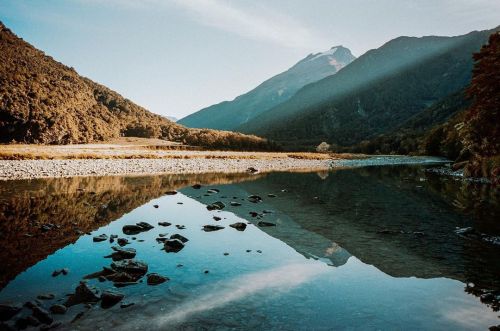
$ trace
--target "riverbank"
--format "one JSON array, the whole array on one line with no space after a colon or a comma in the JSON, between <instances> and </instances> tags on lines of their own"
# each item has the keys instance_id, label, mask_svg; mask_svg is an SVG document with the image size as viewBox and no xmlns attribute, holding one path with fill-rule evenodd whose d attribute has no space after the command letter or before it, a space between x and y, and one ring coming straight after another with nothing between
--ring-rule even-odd
<instances>
[{"instance_id":1,"label":"riverbank","mask_svg":"<svg viewBox=\"0 0 500 331\"><path fill-rule=\"evenodd\" d=\"M180 158L158 159L85 159L63 160L0 160L0 180L30 179L37 178L85 176L95 176L143 174L150 174L223 172L228 173L243 172L247 171L254 172L317 170L329 170L331 159L297 159L284 156L280 158L276 157L266 159L244 158L246 154L239 158L213 158Z\"/></svg>"},{"instance_id":2,"label":"riverbank","mask_svg":"<svg viewBox=\"0 0 500 331\"><path fill-rule=\"evenodd\" d=\"M378 156L374 157L346 154L286 153L219 152L195 151L176 151L171 157L151 159L147 158L111 159L69 159L47 160L0 160L0 180L32 179L38 178L86 176L131 175L198 173L217 172L233 173L244 172L300 171L325 171L335 168L340 168L392 164L411 164L434 163L439 162L439 159L434 158L395 156Z\"/></svg>"}]
</instances>

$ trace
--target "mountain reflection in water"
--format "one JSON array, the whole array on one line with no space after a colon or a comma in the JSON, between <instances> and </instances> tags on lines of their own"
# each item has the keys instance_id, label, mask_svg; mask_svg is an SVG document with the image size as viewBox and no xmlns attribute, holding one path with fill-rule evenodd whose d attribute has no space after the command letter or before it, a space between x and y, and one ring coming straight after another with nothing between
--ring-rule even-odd
<instances>
[{"instance_id":1,"label":"mountain reflection in water","mask_svg":"<svg viewBox=\"0 0 500 331\"><path fill-rule=\"evenodd\" d=\"M472 227L480 233L493 237L500 235L498 194L490 185L465 183L425 172L423 167L393 166L350 169L318 173L225 174L173 175L138 177L101 177L0 182L0 303L18 304L35 299L38 294L55 293L55 300L42 302L45 307L62 302L84 276L109 265L110 242L92 243L92 237L100 234L126 236L137 253L137 258L149 264L149 270L169 277L170 281L155 287L143 283L118 289L133 306L127 308L71 307L64 316L54 318L62 323L61 329L140 329L147 325L152 329L204 328L259 329L332 329L347 328L402 329L483 328L499 323L496 313L476 297L464 292L465 283L475 283L474 295L481 295L483 289L497 291L500 287L499 246L476 237L468 238L457 235L456 228ZM180 253L165 253L156 237L178 233L190 239ZM156 228L134 236L122 234L122 226L142 221L152 224ZM204 206L220 200L227 206L221 211L208 211ZM69 276L51 277L52 270L69 266ZM249 222L246 231L238 231L228 226L235 222ZM103 289L113 289L112 283L90 280L90 284ZM225 228L214 232L200 231L205 224L219 225ZM249 195L258 195L264 200L255 204L247 200ZM172 222L170 227L158 227L158 221ZM31 312L26 308L10 322ZM85 314L72 324L71 319L80 312ZM262 220L277 226L258 226ZM201 183L201 189L190 186ZM177 230L175 224L187 227Z\"/></svg>"}]
</instances>

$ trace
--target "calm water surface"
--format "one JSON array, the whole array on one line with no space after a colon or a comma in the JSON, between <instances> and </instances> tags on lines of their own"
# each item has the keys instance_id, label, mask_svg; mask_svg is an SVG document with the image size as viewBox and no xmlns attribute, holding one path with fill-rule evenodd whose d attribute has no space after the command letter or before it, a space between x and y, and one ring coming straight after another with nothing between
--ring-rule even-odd
<instances>
[{"instance_id":1,"label":"calm water surface","mask_svg":"<svg viewBox=\"0 0 500 331\"><path fill-rule=\"evenodd\" d=\"M125 294L122 303L135 303L126 309L117 305L105 310L97 304L71 306L65 315L53 315L60 329L75 330L206 330L245 329L272 330L483 330L500 322L495 305L480 299L481 294L500 289L500 246L492 242L500 233L498 192L485 184L468 184L427 173L422 166L392 166L349 169L320 173L276 173L265 175L221 174L53 179L0 183L0 303L19 304L35 299L41 294L54 294L54 300L39 300L44 308L63 302L85 276L110 265L112 260L107 258L116 242L93 242L93 237L102 234L130 239L128 247L137 249L136 259L147 263L149 271L169 277L170 281L155 286L147 285L145 277L137 284L116 289L110 281L88 280L89 284L102 290L111 289ZM166 253L157 238L177 233L190 239L178 253ZM141 221L149 222L154 228L136 235L125 235L121 227ZM206 205L220 200L227 206L221 211L208 211ZM18 318L32 314L29 308L24 309L7 323L12 326ZM224 226L220 231L204 232L202 228L206 224ZM473 235L458 235L455 230L468 227L474 228ZM236 222L249 223L244 232L228 226ZM68 267L69 274L52 277L52 271ZM255 204L247 200L249 195L259 195L264 200ZM259 220L277 224L269 227L258 226ZM53 229L43 232L43 224L54 224ZM157 225L163 220L173 224L166 227ZM474 290L466 290L466 283L474 283ZM80 311L83 316L71 322ZM200 189L191 188L195 184L202 184Z\"/></svg>"}]
</instances>

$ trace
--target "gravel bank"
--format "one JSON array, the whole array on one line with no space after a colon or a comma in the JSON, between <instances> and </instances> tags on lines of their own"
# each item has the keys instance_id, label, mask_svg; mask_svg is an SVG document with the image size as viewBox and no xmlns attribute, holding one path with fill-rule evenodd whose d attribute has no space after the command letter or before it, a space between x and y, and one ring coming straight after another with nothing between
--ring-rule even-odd
<instances>
[{"instance_id":1,"label":"gravel bank","mask_svg":"<svg viewBox=\"0 0 500 331\"><path fill-rule=\"evenodd\" d=\"M206 159L194 158L192 159L89 159L67 160L0 160L0 180L27 179L49 177L96 176L113 175L142 174L177 173L231 172L245 172L250 166L262 172L296 170L326 170L330 168L331 160L291 159L293 158L273 159Z\"/></svg>"},{"instance_id":2,"label":"gravel bank","mask_svg":"<svg viewBox=\"0 0 500 331\"><path fill-rule=\"evenodd\" d=\"M441 158L421 157L389 156L378 156L361 159L299 159L286 157L265 159L226 159L218 158L210 159L202 158L180 159L86 159L64 160L0 160L0 180L28 179L50 177L96 176L138 174L183 173L230 172L245 172L249 167L257 168L260 172L304 170L316 171L337 168L407 164L425 164L446 162Z\"/></svg>"}]
</instances>

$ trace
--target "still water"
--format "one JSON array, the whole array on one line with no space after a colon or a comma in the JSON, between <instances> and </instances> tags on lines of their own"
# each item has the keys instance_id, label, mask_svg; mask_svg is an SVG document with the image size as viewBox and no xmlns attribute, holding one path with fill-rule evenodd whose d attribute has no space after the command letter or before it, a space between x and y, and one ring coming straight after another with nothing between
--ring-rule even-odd
<instances>
[{"instance_id":1,"label":"still water","mask_svg":"<svg viewBox=\"0 0 500 331\"><path fill-rule=\"evenodd\" d=\"M119 238L129 239L124 248L136 249L135 259L147 264L148 272L168 277L168 282L148 286L145 274L136 283L118 287L106 277L87 279L87 285L124 294L124 298L111 308L103 309L99 303L73 305L63 314L51 314L53 325L62 330L249 330L485 330L500 323L496 302L500 290L499 193L489 185L466 183L426 172L423 166L388 166L339 170L319 173L226 174L174 175L140 177L101 177L0 182L0 303L19 306L43 296L34 303L48 310L53 304L63 304L85 276L111 266L111 254ZM189 239L180 251L166 253L163 241L175 233ZM135 234L124 234L123 227L145 221L155 227ZM24 307L0 328L5 328L30 315L31 309ZM206 206L218 201L225 203L222 210L208 210ZM248 224L243 232L229 226L238 222ZM215 231L202 231L205 224L224 227ZM67 267L67 275L52 276L53 272ZM106 240L95 242L94 237L106 234Z\"/></svg>"}]
</instances>

